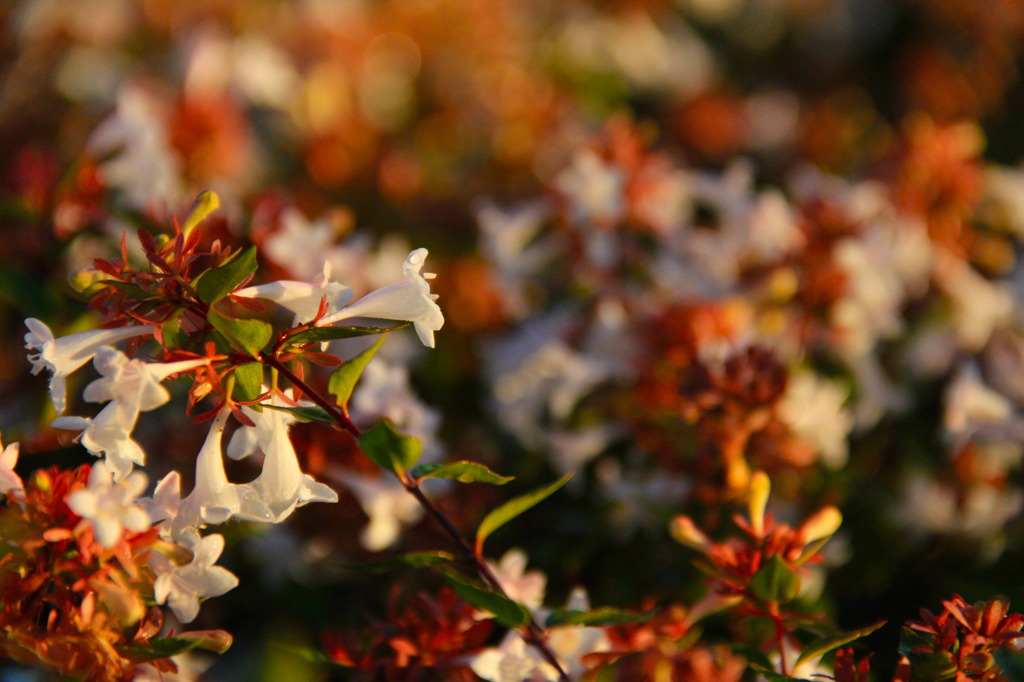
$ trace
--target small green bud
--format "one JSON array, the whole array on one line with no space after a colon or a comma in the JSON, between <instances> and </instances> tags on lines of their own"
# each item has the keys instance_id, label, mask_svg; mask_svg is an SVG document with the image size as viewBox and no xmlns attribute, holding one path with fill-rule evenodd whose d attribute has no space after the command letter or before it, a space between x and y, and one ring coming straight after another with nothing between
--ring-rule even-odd
<instances>
[{"instance_id":1,"label":"small green bud","mask_svg":"<svg viewBox=\"0 0 1024 682\"><path fill-rule=\"evenodd\" d=\"M107 275L101 271L96 269L87 268L71 273L68 279L68 283L71 288L77 292L85 296L90 297L98 293L103 289Z\"/></svg>"}]
</instances>

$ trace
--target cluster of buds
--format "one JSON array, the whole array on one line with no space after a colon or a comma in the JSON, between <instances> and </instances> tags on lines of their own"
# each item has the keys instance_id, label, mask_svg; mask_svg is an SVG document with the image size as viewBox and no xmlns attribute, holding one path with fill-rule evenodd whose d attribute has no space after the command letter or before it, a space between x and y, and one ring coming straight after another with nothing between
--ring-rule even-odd
<instances>
[{"instance_id":1,"label":"cluster of buds","mask_svg":"<svg viewBox=\"0 0 1024 682\"><path fill-rule=\"evenodd\" d=\"M840 512L832 505L822 508L796 528L777 522L766 510L771 481L763 471L752 474L747 496L747 518L737 514L732 519L745 536L720 542L712 542L687 515L675 517L671 527L672 536L681 543L701 552L700 567L710 576L711 592L695 609L704 612L714 609L735 607L742 615L768 619L774 625L774 636L770 643L778 651L780 672L785 675L791 670L786 661L786 651L791 645L800 645L790 637L791 630L809 617L786 607L801 594L802 575L806 575L807 566L823 561L818 551L838 529L842 520Z\"/></svg>"},{"instance_id":2,"label":"cluster of buds","mask_svg":"<svg viewBox=\"0 0 1024 682\"><path fill-rule=\"evenodd\" d=\"M1024 635L1024 614L1009 613L1009 604L1003 599L995 598L983 603L969 604L959 595L955 595L949 600L943 602L943 610L937 615L926 609L921 609L921 620L906 622L901 640L901 651L906 657L906 662L897 673L896 678L902 682L954 679L958 682L977 681L1004 682L1017 678L1008 674L998 658L1001 653L1009 657L1021 650L1021 639Z\"/></svg>"}]
</instances>

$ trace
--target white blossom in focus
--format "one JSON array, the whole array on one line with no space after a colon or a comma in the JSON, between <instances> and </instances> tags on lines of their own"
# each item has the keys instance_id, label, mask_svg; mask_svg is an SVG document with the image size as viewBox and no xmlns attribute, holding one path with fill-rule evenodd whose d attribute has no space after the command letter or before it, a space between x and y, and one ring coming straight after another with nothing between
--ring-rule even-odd
<instances>
[{"instance_id":1,"label":"white blossom in focus","mask_svg":"<svg viewBox=\"0 0 1024 682\"><path fill-rule=\"evenodd\" d=\"M318 312L322 300L326 297L327 305L326 314L335 313L352 299L352 292L350 288L337 282L330 281L331 269L331 262L325 262L322 273L315 278L312 283L284 280L261 285L243 288L233 293L234 296L269 300L293 312L295 316L293 325L303 324L313 319Z\"/></svg>"},{"instance_id":2,"label":"white blossom in focus","mask_svg":"<svg viewBox=\"0 0 1024 682\"><path fill-rule=\"evenodd\" d=\"M181 623L189 623L198 615L200 599L219 596L234 588L239 580L225 568L214 565L224 549L223 535L213 534L200 539L194 534L190 543L194 555L190 563L180 566L158 552L150 553L150 565L157 577L154 586L154 596L158 604L167 604Z\"/></svg>"},{"instance_id":3,"label":"white blossom in focus","mask_svg":"<svg viewBox=\"0 0 1024 682\"><path fill-rule=\"evenodd\" d=\"M240 459L260 450L264 456L261 474L250 484L270 511L269 521L276 523L282 521L297 507L312 502L336 502L338 497L336 492L301 471L297 454L288 435L289 427L296 420L288 412L275 409L264 409L260 412L243 407L245 414L255 423L253 427L243 426L237 430L228 446L227 455L233 459ZM275 394L269 402L271 406L286 406L280 396Z\"/></svg>"},{"instance_id":4,"label":"white blossom in focus","mask_svg":"<svg viewBox=\"0 0 1024 682\"><path fill-rule=\"evenodd\" d=\"M51 399L58 415L64 411L66 404L66 377L93 358L98 349L128 338L152 334L157 326L147 325L84 331L55 339L50 329L42 322L32 317L24 321L30 332L24 336L26 350L38 352L28 354L33 366L33 375L45 369L52 373L50 384Z\"/></svg>"},{"instance_id":5,"label":"white blossom in focus","mask_svg":"<svg viewBox=\"0 0 1024 682\"><path fill-rule=\"evenodd\" d=\"M412 322L421 341L427 347L434 348L434 333L443 326L444 320L442 312L436 302L437 294L431 294L428 280L437 276L432 273L420 273L429 251L422 248L410 252L403 265L405 280L371 292L354 303L320 320L318 324L323 327L347 319L362 317Z\"/></svg>"},{"instance_id":6,"label":"white blossom in focus","mask_svg":"<svg viewBox=\"0 0 1024 682\"><path fill-rule=\"evenodd\" d=\"M117 482L104 462L96 462L90 472L87 488L73 492L67 499L68 507L91 525L96 539L103 547L111 548L120 540L124 530L139 532L145 531L150 526L148 514L135 502L147 485L147 477L139 471Z\"/></svg>"}]
</instances>

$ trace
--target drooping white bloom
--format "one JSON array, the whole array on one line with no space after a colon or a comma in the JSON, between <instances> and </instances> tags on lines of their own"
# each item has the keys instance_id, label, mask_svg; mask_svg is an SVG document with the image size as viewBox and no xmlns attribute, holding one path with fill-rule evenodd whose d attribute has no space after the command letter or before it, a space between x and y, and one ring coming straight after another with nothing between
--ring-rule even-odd
<instances>
[{"instance_id":1,"label":"drooping white bloom","mask_svg":"<svg viewBox=\"0 0 1024 682\"><path fill-rule=\"evenodd\" d=\"M6 495L16 491L22 491L24 487L21 479L14 470L18 460L19 454L19 443L11 443L5 447L0 455L0 494Z\"/></svg>"},{"instance_id":2,"label":"drooping white bloom","mask_svg":"<svg viewBox=\"0 0 1024 682\"><path fill-rule=\"evenodd\" d=\"M89 522L92 527L96 540L105 547L111 548L119 541L125 529L137 532L141 532L149 528L149 516L136 502L136 498L143 492L147 483L147 477L140 472L134 473L120 481L116 482L104 462L98 462L91 468L87 488L73 492L67 499L67 504L73 512Z\"/></svg>"},{"instance_id":3,"label":"drooping white bloom","mask_svg":"<svg viewBox=\"0 0 1024 682\"><path fill-rule=\"evenodd\" d=\"M226 569L214 565L225 547L223 535L213 534L199 539L197 534L192 536L193 560L181 567L163 555L153 551L150 556L150 566L157 575L154 585L154 597L159 604L167 604L181 623L189 623L198 615L200 599L219 596L237 586L239 579Z\"/></svg>"},{"instance_id":4,"label":"drooping white bloom","mask_svg":"<svg viewBox=\"0 0 1024 682\"><path fill-rule=\"evenodd\" d=\"M179 538L190 529L205 524L220 524L233 517L254 521L271 521L272 514L252 486L233 484L228 481L224 467L222 449L223 432L231 410L224 408L214 420L209 433L197 457L196 464L195 486L192 491L175 511L168 496L178 481L166 479L168 488L161 500L169 517L173 513L173 537Z\"/></svg>"},{"instance_id":5,"label":"drooping white bloom","mask_svg":"<svg viewBox=\"0 0 1024 682\"><path fill-rule=\"evenodd\" d=\"M352 292L350 288L337 282L330 281L331 263L325 262L322 273L315 278L312 283L284 280L245 288L234 292L235 296L270 300L293 312L295 316L294 324L306 323L313 319L317 313L322 299L327 298L327 315L337 311L351 300Z\"/></svg>"},{"instance_id":6,"label":"drooping white bloom","mask_svg":"<svg viewBox=\"0 0 1024 682\"><path fill-rule=\"evenodd\" d=\"M151 334L156 330L156 326L148 325L84 331L55 339L50 329L42 322L32 317L24 321L30 332L24 336L26 349L37 352L28 356L33 365L33 374L37 374L45 368L52 373L50 388L51 396L56 412L61 415L66 405L66 377L93 358L98 349L128 338Z\"/></svg>"},{"instance_id":7,"label":"drooping white bloom","mask_svg":"<svg viewBox=\"0 0 1024 682\"><path fill-rule=\"evenodd\" d=\"M444 320L442 312L436 302L437 294L431 294L428 280L437 276L432 273L420 273L428 254L427 249L421 248L410 252L403 265L405 280L371 292L354 303L322 319L318 324L325 326L342 320L363 317L412 322L421 341L427 347L434 347L434 333L443 326Z\"/></svg>"},{"instance_id":8,"label":"drooping white bloom","mask_svg":"<svg viewBox=\"0 0 1024 682\"><path fill-rule=\"evenodd\" d=\"M138 359L129 359L121 352L109 346L102 346L95 351L94 365L102 376L88 385L82 395L89 402L110 402L94 419L74 417L60 418L54 422L54 427L82 430L80 438L83 445L95 456L106 455L107 464L117 480L124 478L132 469L133 464L145 464L145 452L131 437L139 412L156 409L170 400L170 393L159 383L172 374L193 369L206 363L205 359L192 360L168 363L148 363Z\"/></svg>"},{"instance_id":9,"label":"drooping white bloom","mask_svg":"<svg viewBox=\"0 0 1024 682\"><path fill-rule=\"evenodd\" d=\"M261 474L250 484L270 511L269 521L276 523L284 519L298 506L302 506L310 502L336 502L338 497L336 492L301 471L297 455L288 435L288 430L294 419L288 412L268 408L260 412L244 408L246 414L254 423L255 427L242 427L234 433L226 454L233 459L245 457L258 450L265 454ZM276 394L268 404L276 406L284 406L284 402Z\"/></svg>"},{"instance_id":10,"label":"drooping white bloom","mask_svg":"<svg viewBox=\"0 0 1024 682\"><path fill-rule=\"evenodd\" d=\"M402 527L416 522L423 516L423 509L401 484L391 477L379 477L373 478L347 471L337 473L337 478L353 492L369 519L360 536L361 543L365 549L376 552L388 548L398 540Z\"/></svg>"},{"instance_id":11,"label":"drooping white bloom","mask_svg":"<svg viewBox=\"0 0 1024 682\"><path fill-rule=\"evenodd\" d=\"M487 562L507 595L513 600L533 611L541 607L544 599L546 584L546 576L539 570L526 570L528 558L525 552L520 549L510 549L503 556L498 564Z\"/></svg>"}]
</instances>

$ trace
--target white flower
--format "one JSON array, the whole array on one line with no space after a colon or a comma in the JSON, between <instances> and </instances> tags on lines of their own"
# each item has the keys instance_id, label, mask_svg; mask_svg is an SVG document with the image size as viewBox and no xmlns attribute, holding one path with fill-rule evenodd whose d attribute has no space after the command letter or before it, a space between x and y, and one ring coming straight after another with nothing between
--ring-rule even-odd
<instances>
[{"instance_id":1,"label":"white flower","mask_svg":"<svg viewBox=\"0 0 1024 682\"><path fill-rule=\"evenodd\" d=\"M510 630L499 648L487 648L471 661L470 666L477 675L492 682L529 682L560 679L554 667L547 663L535 649L526 646L518 632ZM558 626L546 630L548 645L571 680L579 680L586 670L581 658L590 653L608 651L611 645L605 633L601 628L577 626ZM570 597L568 609L585 611L590 608L583 588L576 588Z\"/></svg>"},{"instance_id":2,"label":"white flower","mask_svg":"<svg viewBox=\"0 0 1024 682\"><path fill-rule=\"evenodd\" d=\"M316 482L311 476L302 473L295 450L288 435L288 429L294 418L288 413L280 410L264 409L261 413L245 408L245 414L253 420L255 427L243 427L237 430L228 446L228 456L237 459L247 456L256 450L262 451L265 457L261 474L250 484L270 510L270 521L275 523L284 519L298 506L302 506L310 502L337 502L338 494L324 484ZM269 405L284 406L283 401L276 395L270 400Z\"/></svg>"},{"instance_id":3,"label":"white flower","mask_svg":"<svg viewBox=\"0 0 1024 682\"><path fill-rule=\"evenodd\" d=\"M173 517L173 537L180 538L188 529L197 527L201 524L221 524L233 517L255 521L271 521L271 513L252 486L232 484L228 481L223 463L222 444L224 428L231 411L225 407L216 417L196 460L195 487L176 510L169 498L174 486L180 485L177 481L164 479L168 489L162 492L161 508L155 509Z\"/></svg>"},{"instance_id":4,"label":"white flower","mask_svg":"<svg viewBox=\"0 0 1024 682\"><path fill-rule=\"evenodd\" d=\"M76 417L58 418L53 424L56 428L82 429L81 442L94 456L106 455L106 460L117 481L123 478L131 471L133 464L145 464L145 452L131 437L139 412L156 409L170 400L170 393L159 383L170 375L200 366L208 362L204 359L165 363L148 363L138 359L129 359L123 353L109 346L102 346L95 351L94 365L103 376L88 385L82 395L89 402L111 402L93 419Z\"/></svg>"},{"instance_id":5,"label":"white flower","mask_svg":"<svg viewBox=\"0 0 1024 682\"><path fill-rule=\"evenodd\" d=\"M50 329L42 322L31 317L24 322L30 331L24 337L26 349L39 351L28 356L33 365L33 374L37 374L45 368L53 373L50 383L51 396L56 412L61 415L66 405L66 377L93 358L99 348L136 336L151 334L156 330L156 326L148 325L84 331L55 339Z\"/></svg>"},{"instance_id":6,"label":"white flower","mask_svg":"<svg viewBox=\"0 0 1024 682\"><path fill-rule=\"evenodd\" d=\"M365 549L376 552L388 548L398 540L402 526L417 522L423 516L423 509L401 484L392 478L382 476L373 478L347 471L337 472L337 478L351 490L369 518L369 522L360 535L360 541Z\"/></svg>"},{"instance_id":7,"label":"white flower","mask_svg":"<svg viewBox=\"0 0 1024 682\"><path fill-rule=\"evenodd\" d=\"M351 305L321 319L319 326L325 326L343 320L358 317L374 318L412 322L421 341L427 347L434 347L434 333L443 326L444 320L442 312L436 302L437 294L431 294L428 280L437 276L432 273L420 273L429 251L421 248L411 252L403 265L405 280L371 292Z\"/></svg>"},{"instance_id":8,"label":"white flower","mask_svg":"<svg viewBox=\"0 0 1024 682\"><path fill-rule=\"evenodd\" d=\"M141 533L150 527L148 513L135 503L137 497L145 489L147 482L146 475L137 472L118 482L114 482L112 474L102 461L93 465L89 476L87 488L73 492L67 499L67 504L73 512L89 522L92 527L96 540L105 547L111 548L119 541L125 529Z\"/></svg>"},{"instance_id":9,"label":"white flower","mask_svg":"<svg viewBox=\"0 0 1024 682\"><path fill-rule=\"evenodd\" d=\"M23 491L24 486L21 479L14 470L18 460L19 454L19 443L12 443L5 447L0 455L0 494L8 495L13 491Z\"/></svg>"},{"instance_id":10,"label":"white flower","mask_svg":"<svg viewBox=\"0 0 1024 682\"><path fill-rule=\"evenodd\" d=\"M785 394L779 406L781 418L797 436L811 444L820 454L822 462L834 470L845 465L848 455L847 438L853 426L853 419L843 406L849 393L838 383L817 377L813 372L799 372L789 377Z\"/></svg>"},{"instance_id":11,"label":"white flower","mask_svg":"<svg viewBox=\"0 0 1024 682\"><path fill-rule=\"evenodd\" d=\"M576 153L571 166L562 171L556 179L557 188L570 202L574 221L582 225L588 225L594 222L605 224L613 223L624 217L626 208L624 192L625 180L623 171L614 164L606 162L592 150L585 149Z\"/></svg>"},{"instance_id":12,"label":"white flower","mask_svg":"<svg viewBox=\"0 0 1024 682\"><path fill-rule=\"evenodd\" d=\"M181 623L191 622L198 615L200 599L219 596L236 587L239 581L231 572L214 564L224 549L223 535L213 534L193 541L193 560L186 565L178 566L165 556L156 552L150 554L150 564L157 576L154 586L154 597L159 604L167 604Z\"/></svg>"},{"instance_id":13,"label":"white flower","mask_svg":"<svg viewBox=\"0 0 1024 682\"><path fill-rule=\"evenodd\" d=\"M527 561L527 555L521 549L511 549L505 553L498 564L488 563L508 597L534 611L542 606L546 587L546 576L539 570L526 571Z\"/></svg>"},{"instance_id":14,"label":"white flower","mask_svg":"<svg viewBox=\"0 0 1024 682\"><path fill-rule=\"evenodd\" d=\"M294 325L308 322L316 316L322 299L327 298L327 314L334 313L351 300L352 292L350 288L337 282L330 281L331 267L330 262L325 262L322 273L315 278L312 283L283 280L257 286L248 287L234 292L235 296L264 299L272 301L295 313Z\"/></svg>"}]
</instances>

